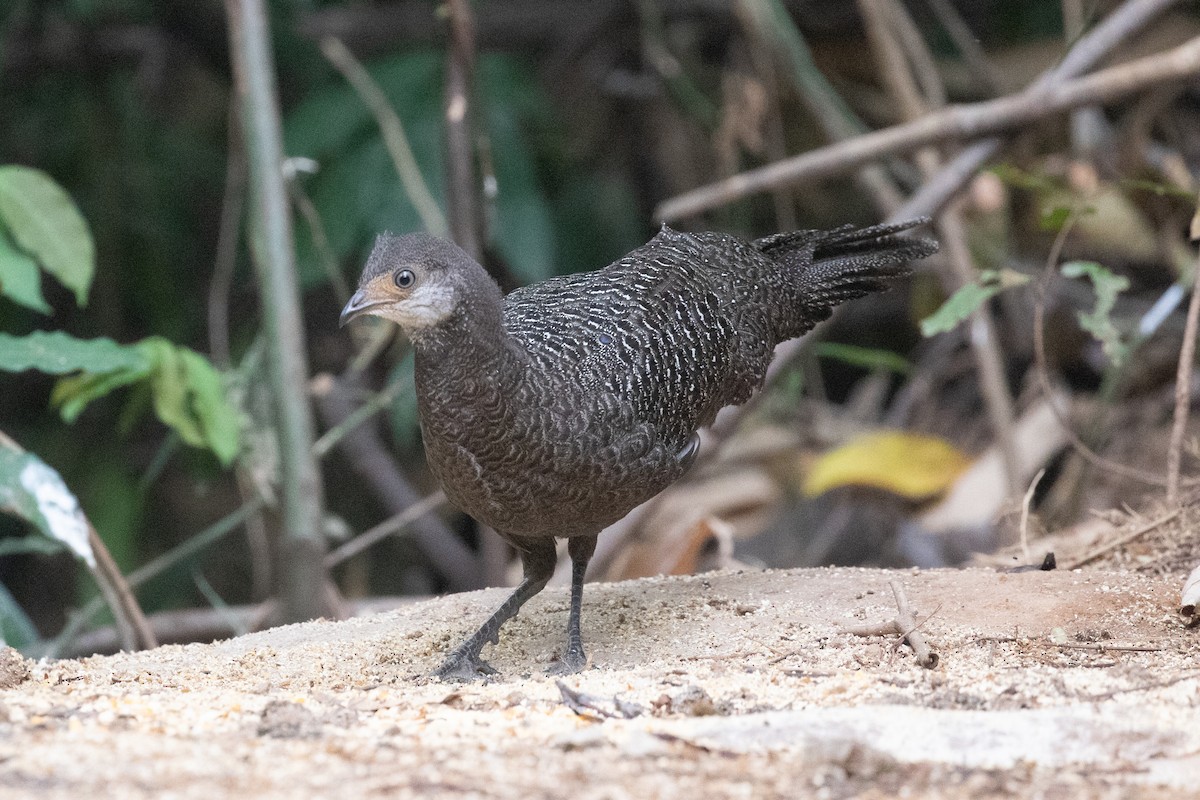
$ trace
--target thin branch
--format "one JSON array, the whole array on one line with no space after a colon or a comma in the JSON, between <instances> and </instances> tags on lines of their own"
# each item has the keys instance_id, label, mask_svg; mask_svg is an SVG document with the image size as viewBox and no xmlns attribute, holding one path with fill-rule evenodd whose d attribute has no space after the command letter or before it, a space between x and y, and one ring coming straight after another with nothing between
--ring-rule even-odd
<instances>
[{"instance_id":1,"label":"thin branch","mask_svg":"<svg viewBox=\"0 0 1200 800\"><path fill-rule=\"evenodd\" d=\"M1152 86L1186 78L1200 72L1200 37L1173 49L1074 80L1047 86L1036 86L1022 93L975 104L950 107L913 121L866 134L740 174L668 199L657 208L656 217L669 222L733 202L751 194L841 173L880 158L910 151L925 145L953 139L969 139L1036 121L1081 106L1109 103ZM911 198L896 217L913 215Z\"/></svg>"},{"instance_id":2,"label":"thin branch","mask_svg":"<svg viewBox=\"0 0 1200 800\"><path fill-rule=\"evenodd\" d=\"M865 131L866 126L845 103L813 61L810 49L780 0L738 0L737 10L757 36L777 53L802 100L827 138L833 142L850 141ZM863 162L858 172L857 180L884 213L889 213L900 205L901 197L893 180L880 166Z\"/></svg>"},{"instance_id":3,"label":"thin branch","mask_svg":"<svg viewBox=\"0 0 1200 800\"><path fill-rule=\"evenodd\" d=\"M901 40L900 31L914 26L900 21L909 19L903 6L895 0L859 0L859 6L867 26L868 37L878 62L881 80L895 100L903 119L910 121L921 117L940 104L946 94L939 83L922 91L917 84L915 65L932 63L932 56L920 37ZM970 316L968 339L979 375L980 387L993 435L1000 451L1009 494L1020 492L1020 460L1016 451L1014 402L1005 373L1005 360L991 309L985 304L975 309ZM965 226L958 206L949 206L936 223L946 258L953 273L945 279L955 290L973 282L979 274L968 246ZM935 173L941 161L936 149L928 148L919 152L917 160L923 174L928 177ZM936 82L939 78L934 74L927 79Z\"/></svg>"},{"instance_id":4,"label":"thin branch","mask_svg":"<svg viewBox=\"0 0 1200 800\"><path fill-rule=\"evenodd\" d=\"M1031 482L1023 498L1020 519L1020 539L1025 565L1031 564L1031 560L1028 539L1028 528L1031 506L1037 487L1046 473L1046 469L1042 467Z\"/></svg>"},{"instance_id":5,"label":"thin branch","mask_svg":"<svg viewBox=\"0 0 1200 800\"><path fill-rule=\"evenodd\" d=\"M326 37L319 42L322 53L351 85L375 118L402 185L428 232L439 237L446 236L448 229L447 221L423 176L411 148L401 120L382 91L363 67L338 38Z\"/></svg>"},{"instance_id":6,"label":"thin branch","mask_svg":"<svg viewBox=\"0 0 1200 800\"><path fill-rule=\"evenodd\" d=\"M249 518L265 507L266 503L262 498L255 498L189 539L126 575L126 581L130 589L134 589L165 571L193 557L235 530ZM66 649L84 627L105 605L103 598L93 598L72 616L64 628L41 655L47 658L54 658Z\"/></svg>"},{"instance_id":7,"label":"thin branch","mask_svg":"<svg viewBox=\"0 0 1200 800\"><path fill-rule=\"evenodd\" d=\"M936 668L940 660L939 654L931 648L919 629L928 619L918 625L902 586L897 581L889 581L888 584L893 593L897 608L897 615L895 619L881 623L871 623L847 628L848 632L856 636L898 635L901 641L907 642L912 649L916 660L919 665L928 669Z\"/></svg>"},{"instance_id":8,"label":"thin branch","mask_svg":"<svg viewBox=\"0 0 1200 800\"><path fill-rule=\"evenodd\" d=\"M444 92L445 140L447 184L447 207L451 235L454 241L475 260L481 260L483 235L482 217L480 213L479 183L476 165L473 129L474 105L472 101L475 55L475 38L473 17L467 0L448 0L446 5L450 23L450 40L447 56Z\"/></svg>"},{"instance_id":9,"label":"thin branch","mask_svg":"<svg viewBox=\"0 0 1200 800\"><path fill-rule=\"evenodd\" d=\"M1167 457L1167 482L1166 499L1168 504L1174 505L1178 500L1183 443L1188 421L1191 402L1191 381L1195 355L1197 331L1200 324L1200 259L1193 271L1193 283L1179 359L1176 380L1174 417Z\"/></svg>"},{"instance_id":10,"label":"thin branch","mask_svg":"<svg viewBox=\"0 0 1200 800\"><path fill-rule=\"evenodd\" d=\"M1055 393L1050 382L1048 365L1045 350L1045 332L1044 323L1046 302L1049 286L1066 240L1077 219L1077 212L1073 211L1057 235L1048 254L1041 278L1038 284L1034 306L1033 337L1035 370L1042 393L1050 402L1050 408L1076 452L1094 465L1112 472L1150 485L1165 486L1165 479L1157 475L1110 460L1094 451L1076 432L1064 413L1053 400Z\"/></svg>"},{"instance_id":11,"label":"thin branch","mask_svg":"<svg viewBox=\"0 0 1200 800\"><path fill-rule=\"evenodd\" d=\"M400 393L402 385L398 380L384 389L373 394L367 401L350 413L346 415L330 428L314 443L313 450L317 457L322 458L346 437L376 414L390 406ZM325 385L314 385L312 390L314 395L321 397L332 389ZM319 376L313 381L333 380L332 376Z\"/></svg>"},{"instance_id":12,"label":"thin branch","mask_svg":"<svg viewBox=\"0 0 1200 800\"><path fill-rule=\"evenodd\" d=\"M422 516L435 510L446 502L447 498L443 492L439 490L350 540L326 555L325 562L327 568L332 568L388 537L400 532Z\"/></svg>"},{"instance_id":13,"label":"thin branch","mask_svg":"<svg viewBox=\"0 0 1200 800\"><path fill-rule=\"evenodd\" d=\"M106 599L116 622L118 631L122 633L123 646L131 650L153 648L158 646L158 642L129 584L122 574L106 545L89 520L88 525L89 542L95 557L96 565L92 572Z\"/></svg>"},{"instance_id":14,"label":"thin branch","mask_svg":"<svg viewBox=\"0 0 1200 800\"><path fill-rule=\"evenodd\" d=\"M212 277L208 291L207 313L209 350L215 364L222 368L228 368L232 362L229 344L229 301L237 257L237 249L246 196L246 159L235 99L231 99L229 104L226 172Z\"/></svg>"},{"instance_id":15,"label":"thin branch","mask_svg":"<svg viewBox=\"0 0 1200 800\"><path fill-rule=\"evenodd\" d=\"M298 621L328 614L330 609L320 588L327 582L321 559L325 546L321 523L323 516L322 486L317 462L312 454L313 423L305 392L308 368L287 192L283 174L282 130L269 28L263 0L226 0L232 63L248 158L251 193L251 249L258 277L264 326L269 351L268 370L278 443L285 541L280 551L279 596L283 620Z\"/></svg>"},{"instance_id":16,"label":"thin branch","mask_svg":"<svg viewBox=\"0 0 1200 800\"><path fill-rule=\"evenodd\" d=\"M981 85L986 94L996 94L1001 91L1002 81L998 72L988 58L975 34L967 25L950 0L924 0L953 43L964 63Z\"/></svg>"},{"instance_id":17,"label":"thin branch","mask_svg":"<svg viewBox=\"0 0 1200 800\"><path fill-rule=\"evenodd\" d=\"M1108 542L1095 548L1084 555L1064 565L1061 569L1073 570L1089 563L1106 554L1127 544L1169 522L1181 514L1183 510L1182 505L1130 533Z\"/></svg>"},{"instance_id":18,"label":"thin branch","mask_svg":"<svg viewBox=\"0 0 1200 800\"><path fill-rule=\"evenodd\" d=\"M1065 82L1090 70L1120 44L1128 40L1170 7L1179 4L1180 0L1128 0L1074 45L1058 65L1042 74L1027 91L1047 88ZM972 144L940 171L937 176L920 187L893 216L892 220L901 220L918 216L935 216L987 162L997 154L1006 142L1003 138L994 137Z\"/></svg>"}]
</instances>

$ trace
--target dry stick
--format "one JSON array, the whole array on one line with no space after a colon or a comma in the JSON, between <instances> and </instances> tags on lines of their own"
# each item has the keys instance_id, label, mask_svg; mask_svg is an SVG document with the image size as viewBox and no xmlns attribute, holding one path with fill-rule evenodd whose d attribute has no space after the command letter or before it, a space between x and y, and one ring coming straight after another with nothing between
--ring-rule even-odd
<instances>
[{"instance_id":1,"label":"dry stick","mask_svg":"<svg viewBox=\"0 0 1200 800\"><path fill-rule=\"evenodd\" d=\"M729 203L750 194L821 177L832 176L888 155L893 155L951 139L970 139L1041 119L1080 106L1105 104L1154 85L1185 78L1200 72L1200 37L1168 51L1133 61L1079 79L1048 83L1040 81L1024 92L989 101L947 108L911 122L869 133L734 176L672 198L659 205L655 216L666 222ZM899 218L914 216L915 196L892 216ZM974 173L985 158L972 165L967 175ZM957 158L950 169L962 169ZM934 208L940 208L945 201L944 197Z\"/></svg>"},{"instance_id":2,"label":"dry stick","mask_svg":"<svg viewBox=\"0 0 1200 800\"><path fill-rule=\"evenodd\" d=\"M1001 91L1002 81L997 70L991 63L974 33L967 25L950 0L924 0L951 40L963 61L987 94L996 94Z\"/></svg>"},{"instance_id":3,"label":"dry stick","mask_svg":"<svg viewBox=\"0 0 1200 800\"><path fill-rule=\"evenodd\" d=\"M380 523L327 554L325 558L326 568L331 568L354 556L387 537L400 532L416 520L445 503L447 498L443 492L439 490Z\"/></svg>"},{"instance_id":4,"label":"dry stick","mask_svg":"<svg viewBox=\"0 0 1200 800\"><path fill-rule=\"evenodd\" d=\"M1191 399L1191 379L1195 354L1197 331L1200 324L1200 259L1193 273L1193 284L1179 360L1176 380L1174 417L1167 457L1167 503L1172 505L1178 502L1178 498L1183 441L1188 421Z\"/></svg>"},{"instance_id":5,"label":"dry stick","mask_svg":"<svg viewBox=\"0 0 1200 800\"><path fill-rule=\"evenodd\" d=\"M1028 526L1031 504L1037 487L1046 473L1046 469L1042 468L1032 480L1023 498L1020 522L1020 541L1026 565L1031 563L1028 541Z\"/></svg>"},{"instance_id":6,"label":"dry stick","mask_svg":"<svg viewBox=\"0 0 1200 800\"><path fill-rule=\"evenodd\" d=\"M1127 0L1086 35L1079 39L1057 66L1045 72L1031 85L1030 89L1046 88L1078 76L1090 70L1114 48L1132 37L1167 9L1178 4L1180 0ZM934 216L978 171L984 164L998 153L1005 142L1003 138L994 137L976 143L966 148L932 180L924 183L894 216L893 221L916 216Z\"/></svg>"},{"instance_id":7,"label":"dry stick","mask_svg":"<svg viewBox=\"0 0 1200 800\"><path fill-rule=\"evenodd\" d=\"M1184 507L1180 506L1130 533L1095 548L1084 555L1064 565L1061 569L1070 570L1076 569L1106 554L1127 544L1169 522L1182 513Z\"/></svg>"},{"instance_id":8,"label":"dry stick","mask_svg":"<svg viewBox=\"0 0 1200 800\"><path fill-rule=\"evenodd\" d=\"M904 51L899 32L915 28L902 5L894 0L859 0L859 7L867 25L868 38L876 55L881 79L898 104L904 119L913 121L930 112L930 107L944 104L944 92L935 73L925 79L938 85L926 89L923 97L914 72L916 64L932 64L932 56L919 36L906 39L908 53ZM1020 491L1020 462L1014 438L1015 420L1014 402L1005 375L1005 357L1001 351L996 323L989 307L985 304L974 310L970 317L968 339L978 371L981 391L992 431L1000 450L1009 494L1014 495ZM967 244L967 237L959 208L952 206L946 209L938 223L943 249L953 273L949 280L958 288L973 282L978 273ZM940 160L936 151L931 148L918 152L918 165L927 178L936 172Z\"/></svg>"},{"instance_id":9,"label":"dry stick","mask_svg":"<svg viewBox=\"0 0 1200 800\"><path fill-rule=\"evenodd\" d=\"M1100 643L1059 643L1051 642L1052 646L1062 649L1095 651L1100 652L1164 652L1167 648L1154 646L1140 645L1107 645Z\"/></svg>"},{"instance_id":10,"label":"dry stick","mask_svg":"<svg viewBox=\"0 0 1200 800\"><path fill-rule=\"evenodd\" d=\"M92 525L88 520L88 538L97 563L92 571L111 609L119 631L125 644L131 649L150 649L158 646L158 641L143 612L129 584L125 579L107 547Z\"/></svg>"},{"instance_id":11,"label":"dry stick","mask_svg":"<svg viewBox=\"0 0 1200 800\"><path fill-rule=\"evenodd\" d=\"M738 0L736 7L738 15L783 62L801 99L826 137L833 142L851 140L867 128L836 92L815 64L808 46L780 0ZM857 181L883 213L890 213L900 205L902 198L893 180L881 166L867 163L858 170Z\"/></svg>"},{"instance_id":12,"label":"dry stick","mask_svg":"<svg viewBox=\"0 0 1200 800\"><path fill-rule=\"evenodd\" d=\"M900 640L909 644L919 665L928 669L936 668L940 660L938 653L932 649L920 631L904 590L895 580L887 582L893 593L897 608L897 617L888 622L849 627L848 631L855 636L900 635Z\"/></svg>"},{"instance_id":13,"label":"dry stick","mask_svg":"<svg viewBox=\"0 0 1200 800\"><path fill-rule=\"evenodd\" d=\"M375 118L402 185L428 232L436 236L444 237L448 230L447 222L422 175L404 130L402 122L384 94L341 41L333 37L325 37L320 44L322 53L350 84Z\"/></svg>"},{"instance_id":14,"label":"dry stick","mask_svg":"<svg viewBox=\"0 0 1200 800\"><path fill-rule=\"evenodd\" d=\"M316 406L325 423L332 426L328 435L340 432L338 436L341 452L353 469L371 489L391 514L402 515L411 507L423 501L421 495L401 473L392 455L384 445L377 425L349 427L354 417L371 408L370 403L355 410L351 387L327 374L317 375L310 384ZM469 548L436 515L419 515L413 518L417 545L438 573L446 577L451 591L463 591L478 588L482 585L476 558ZM387 390L376 396L388 395Z\"/></svg>"},{"instance_id":15,"label":"dry stick","mask_svg":"<svg viewBox=\"0 0 1200 800\"><path fill-rule=\"evenodd\" d=\"M1048 401L1052 412L1072 445L1073 449L1092 464L1119 475L1151 485L1162 486L1167 482L1157 475L1113 461L1099 454L1080 438L1063 412L1053 400L1055 393L1051 385L1045 350L1045 338L1044 323L1046 300L1049 284L1065 242L1078 216L1076 210L1072 212L1057 235L1048 254L1035 297L1033 336L1035 369L1040 388Z\"/></svg>"},{"instance_id":16,"label":"dry stick","mask_svg":"<svg viewBox=\"0 0 1200 800\"><path fill-rule=\"evenodd\" d=\"M481 261L483 232L478 175L476 168L473 122L474 105L471 96L475 57L474 23L470 7L466 0L448 0L446 6L450 23L450 39L446 62L444 93L445 141L448 215L451 237L475 261Z\"/></svg>"},{"instance_id":17,"label":"dry stick","mask_svg":"<svg viewBox=\"0 0 1200 800\"><path fill-rule=\"evenodd\" d=\"M913 650L917 663L926 668L931 669L938 665L940 658L937 652L932 650L923 635L908 603L907 597L902 586L894 581L889 581L897 606L898 611L896 622L900 634Z\"/></svg>"},{"instance_id":18,"label":"dry stick","mask_svg":"<svg viewBox=\"0 0 1200 800\"><path fill-rule=\"evenodd\" d=\"M229 340L229 300L236 263L237 249L246 195L247 166L245 152L240 140L240 126L236 106L237 98L231 96L229 104L225 184L219 221L212 279L209 286L207 305L209 352L217 366L227 369L231 363Z\"/></svg>"}]
</instances>

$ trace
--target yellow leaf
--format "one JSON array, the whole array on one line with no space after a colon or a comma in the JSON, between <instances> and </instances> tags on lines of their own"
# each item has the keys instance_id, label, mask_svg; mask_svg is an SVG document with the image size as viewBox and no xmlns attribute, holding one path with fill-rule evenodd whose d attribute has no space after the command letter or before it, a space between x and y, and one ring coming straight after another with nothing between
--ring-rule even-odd
<instances>
[{"instance_id":1,"label":"yellow leaf","mask_svg":"<svg viewBox=\"0 0 1200 800\"><path fill-rule=\"evenodd\" d=\"M970 459L944 440L936 437L890 431L884 431L864 435L824 455L816 461L802 488L806 496L816 496L835 488L852 485L877 487L912 500L928 499L945 491L970 463Z\"/></svg>"}]
</instances>

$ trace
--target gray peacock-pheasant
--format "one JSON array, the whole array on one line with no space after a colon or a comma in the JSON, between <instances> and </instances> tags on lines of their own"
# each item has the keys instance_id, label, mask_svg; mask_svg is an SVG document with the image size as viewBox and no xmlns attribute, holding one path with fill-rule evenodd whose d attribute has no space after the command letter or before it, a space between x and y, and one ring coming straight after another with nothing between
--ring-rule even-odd
<instances>
[{"instance_id":1,"label":"gray peacock-pheasant","mask_svg":"<svg viewBox=\"0 0 1200 800\"><path fill-rule=\"evenodd\" d=\"M601 530L684 475L700 447L697 429L711 424L721 407L743 403L762 385L775 345L804 334L846 300L885 289L892 280L910 273L909 262L936 252L936 241L901 234L926 220L914 220L894 225L785 233L751 241L720 233L683 233L665 227L651 241L601 270L551 279L504 295L484 269L453 244L424 234L379 235L354 295L341 313L341 324L366 313L399 323L414 347L416 392L427 462L453 504L499 532L520 554L525 578L498 610L446 658L436 674L447 679L469 680L494 671L480 656L485 643L498 643L500 627L548 583L556 564L555 538L566 538L573 567L566 647L555 669L573 672L586 666L580 626L583 578Z\"/></svg>"}]
</instances>

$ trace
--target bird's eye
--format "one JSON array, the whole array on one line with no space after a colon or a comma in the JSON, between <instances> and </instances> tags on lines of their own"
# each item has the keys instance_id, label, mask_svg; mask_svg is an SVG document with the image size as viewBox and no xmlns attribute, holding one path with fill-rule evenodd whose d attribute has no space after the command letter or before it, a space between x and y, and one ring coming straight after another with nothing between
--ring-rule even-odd
<instances>
[{"instance_id":1,"label":"bird's eye","mask_svg":"<svg viewBox=\"0 0 1200 800\"><path fill-rule=\"evenodd\" d=\"M413 271L405 269L394 273L393 280L395 284L398 288L405 289L409 288L416 282L416 277Z\"/></svg>"}]
</instances>

